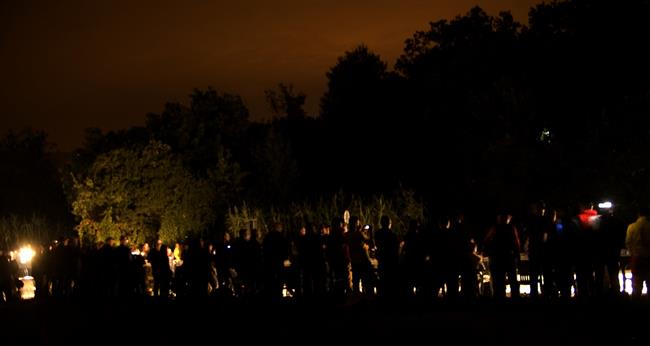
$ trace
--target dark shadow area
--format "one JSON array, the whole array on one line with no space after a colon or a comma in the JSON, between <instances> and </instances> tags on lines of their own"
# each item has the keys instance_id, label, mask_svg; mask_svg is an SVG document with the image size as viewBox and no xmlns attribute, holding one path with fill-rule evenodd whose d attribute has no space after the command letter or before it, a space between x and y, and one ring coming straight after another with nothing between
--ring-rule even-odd
<instances>
[{"instance_id":1,"label":"dark shadow area","mask_svg":"<svg viewBox=\"0 0 650 346\"><path fill-rule=\"evenodd\" d=\"M250 304L209 300L200 302L137 303L99 302L88 304L52 302L42 304L32 303L0 307L0 322L3 327L3 344L21 343L50 345L61 344L129 343L146 344L190 344L255 343L288 345L311 344L361 345L394 343L403 344L414 343L468 345L492 344L509 345L592 345L599 344L622 345L643 345L650 341L646 332L647 316L650 305L617 301L604 301L540 303L523 301L496 304L492 302L422 304L417 302L394 304L360 302L342 305L283 302L272 304Z\"/></svg>"}]
</instances>

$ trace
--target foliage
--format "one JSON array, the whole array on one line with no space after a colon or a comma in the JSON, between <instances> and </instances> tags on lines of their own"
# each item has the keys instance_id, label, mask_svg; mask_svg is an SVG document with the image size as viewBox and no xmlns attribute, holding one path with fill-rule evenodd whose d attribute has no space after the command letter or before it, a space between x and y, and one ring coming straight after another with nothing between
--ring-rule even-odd
<instances>
[{"instance_id":1,"label":"foliage","mask_svg":"<svg viewBox=\"0 0 650 346\"><path fill-rule=\"evenodd\" d=\"M86 238L118 237L122 235L129 235L136 242L141 242L158 236L167 241L180 239L185 236L208 231L215 218L212 206L215 198L214 190L207 180L194 178L183 166L180 160L173 155L169 146L152 140L147 146L136 148L121 148L99 156L92 165L85 181L76 181L74 186L76 198L73 203L73 213L81 219L78 225L79 232Z\"/></svg>"},{"instance_id":2,"label":"foliage","mask_svg":"<svg viewBox=\"0 0 650 346\"><path fill-rule=\"evenodd\" d=\"M381 94L384 80L387 74L387 64L376 54L363 45L361 45L351 51L346 52L338 60L335 66L330 69L327 74L328 82L328 88L321 100L321 117L326 120L337 125L347 126L346 124L351 122L355 124L360 121L375 120L376 112L381 106L381 99L377 99Z\"/></svg>"},{"instance_id":3,"label":"foliage","mask_svg":"<svg viewBox=\"0 0 650 346\"><path fill-rule=\"evenodd\" d=\"M79 220L78 230L94 236L129 234L139 239L161 235L169 240L225 226L233 232L255 220L259 229L279 221L292 231L306 222L327 222L347 209L375 226L381 214L392 216L396 230L403 232L407 218L425 219L425 205L450 210L524 209L527 203L540 200L562 206L609 197L617 204L635 208L649 203L650 91L650 53L644 46L650 36L650 23L646 18L650 5L647 0L616 1L569 0L544 3L531 8L528 24L521 25L507 11L491 17L478 6L455 18L435 21L409 38L393 69L366 45L343 53L327 73L328 87L321 100L321 117L306 116L303 106L307 95L284 83L266 93L274 119L267 123L251 122L242 98L210 89L193 91L189 104L168 103L160 114L149 114L145 126L105 133L90 128L83 148L75 153L62 182ZM0 142L0 218L15 214L19 221L35 215L46 217L49 224L65 224L66 206L61 196L60 177L43 132L8 133Z\"/></svg>"},{"instance_id":4,"label":"foliage","mask_svg":"<svg viewBox=\"0 0 650 346\"><path fill-rule=\"evenodd\" d=\"M292 193L292 186L299 174L298 167L296 162L292 154L292 148L289 142L277 132L274 128L270 128L265 135L264 140L253 148L254 171L258 173L255 180L250 181L251 186L257 193L257 198L268 203L284 203L288 202Z\"/></svg>"},{"instance_id":5,"label":"foliage","mask_svg":"<svg viewBox=\"0 0 650 346\"><path fill-rule=\"evenodd\" d=\"M23 217L16 214L0 217L0 249L13 249L24 244L46 244L56 237L65 233L66 225L58 224L53 224L52 221L42 216L36 215L29 217Z\"/></svg>"},{"instance_id":6,"label":"foliage","mask_svg":"<svg viewBox=\"0 0 650 346\"><path fill-rule=\"evenodd\" d=\"M227 230L235 235L241 229L255 227L263 233L270 228L277 222L281 223L286 231L291 234L304 226L309 224L315 227L322 223L329 224L336 217L342 217L345 210L349 211L351 215L357 215L361 222L373 225L377 229L382 215L389 215L393 221L393 230L401 236L406 232L409 221L413 219L423 222L425 221L425 208L422 200L416 197L413 191L402 189L389 198L382 195L365 198L355 195L351 195L340 192L326 199L321 198L314 202L292 203L284 208L271 207L267 208L253 208L244 203L239 207L230 208L227 218Z\"/></svg>"},{"instance_id":7,"label":"foliage","mask_svg":"<svg viewBox=\"0 0 650 346\"><path fill-rule=\"evenodd\" d=\"M216 166L208 171L208 179L219 198L218 202L222 202L224 205L219 205L217 209L221 210L225 210L226 205L233 203L238 200L243 191L243 181L247 174L242 170L239 164L232 157L230 151L222 146L217 147L217 161Z\"/></svg>"},{"instance_id":8,"label":"foliage","mask_svg":"<svg viewBox=\"0 0 650 346\"><path fill-rule=\"evenodd\" d=\"M285 116L290 119L295 120L304 118L306 114L303 107L304 107L306 96L303 92L295 92L292 84L287 85L280 83L277 90L270 89L265 91L265 95L272 112L276 117Z\"/></svg>"},{"instance_id":9,"label":"foliage","mask_svg":"<svg viewBox=\"0 0 650 346\"><path fill-rule=\"evenodd\" d=\"M205 175L208 170L215 166L219 158L220 148L224 146L237 156L239 150L237 146L247 128L249 114L240 96L224 93L220 93L211 88L204 90L195 89L190 96L190 104L186 105L179 103L168 103L161 114L149 114L147 118L147 128L151 137L168 145L182 158L186 166L190 168L194 174Z\"/></svg>"},{"instance_id":10,"label":"foliage","mask_svg":"<svg viewBox=\"0 0 650 346\"><path fill-rule=\"evenodd\" d=\"M30 129L24 129L18 132L10 131L0 138L0 217L6 217L15 216L22 220L28 220L36 215L40 218L44 218L48 223L64 225L71 222L64 194L60 182L60 178L56 160L64 158L54 155L54 147L47 141L47 135L43 132Z\"/></svg>"}]
</instances>

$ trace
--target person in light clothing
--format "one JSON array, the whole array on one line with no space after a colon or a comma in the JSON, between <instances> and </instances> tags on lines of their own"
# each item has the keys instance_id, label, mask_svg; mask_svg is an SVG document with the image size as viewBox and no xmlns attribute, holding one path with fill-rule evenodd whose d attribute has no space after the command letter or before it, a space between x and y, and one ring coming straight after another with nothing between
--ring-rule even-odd
<instances>
[{"instance_id":1,"label":"person in light clothing","mask_svg":"<svg viewBox=\"0 0 650 346\"><path fill-rule=\"evenodd\" d=\"M650 208L641 208L638 219L633 223L628 226L626 237L626 246L630 253L631 257L633 293L632 296L638 299L641 295L644 281L650 287L650 220L647 219L650 214Z\"/></svg>"}]
</instances>

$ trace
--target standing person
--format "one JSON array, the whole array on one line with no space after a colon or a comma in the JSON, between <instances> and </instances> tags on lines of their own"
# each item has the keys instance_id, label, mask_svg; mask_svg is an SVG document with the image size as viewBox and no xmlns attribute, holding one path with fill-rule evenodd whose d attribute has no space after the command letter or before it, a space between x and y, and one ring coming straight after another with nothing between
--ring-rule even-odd
<instances>
[{"instance_id":1,"label":"standing person","mask_svg":"<svg viewBox=\"0 0 650 346\"><path fill-rule=\"evenodd\" d=\"M171 278L171 270L169 264L169 260L167 256L167 246L163 244L162 240L158 239L154 248L149 252L148 259L151 264L154 282L153 287L153 293L154 297L160 297L164 299L168 298Z\"/></svg>"},{"instance_id":2,"label":"standing person","mask_svg":"<svg viewBox=\"0 0 650 346\"><path fill-rule=\"evenodd\" d=\"M641 209L637 220L628 226L626 237L626 245L630 253L633 279L632 277L633 292L632 296L637 299L641 297L642 290L644 281L649 288L650 286L650 222L647 217L650 216L650 208L645 208Z\"/></svg>"},{"instance_id":3,"label":"standing person","mask_svg":"<svg viewBox=\"0 0 650 346\"><path fill-rule=\"evenodd\" d=\"M134 244L131 247L132 256L131 269L130 271L132 275L131 282L133 285L133 294L137 297L143 297L147 293L146 284L146 271L145 266L146 262L145 258L144 253L139 250Z\"/></svg>"},{"instance_id":4,"label":"standing person","mask_svg":"<svg viewBox=\"0 0 650 346\"><path fill-rule=\"evenodd\" d=\"M377 249L378 270L379 278L379 294L384 297L395 297L398 292L398 285L399 245L399 241L397 236L392 230L391 218L385 215L380 218L380 224L381 228L375 233L375 242Z\"/></svg>"},{"instance_id":5,"label":"standing person","mask_svg":"<svg viewBox=\"0 0 650 346\"><path fill-rule=\"evenodd\" d=\"M234 264L234 250L231 241L231 237L229 232L224 232L223 235L222 240L218 242L215 247L215 255L214 259L216 267L219 292L225 296L230 296L235 293L234 289L235 289L233 280ZM198 267L203 267L206 265L201 265ZM201 274L199 277L203 277ZM205 286L207 287L207 281Z\"/></svg>"},{"instance_id":6,"label":"standing person","mask_svg":"<svg viewBox=\"0 0 650 346\"><path fill-rule=\"evenodd\" d=\"M11 261L8 251L4 250L0 250L0 304L4 303L3 293L7 303L13 300L16 287L15 285L17 276L16 274L18 270L15 261Z\"/></svg>"},{"instance_id":7,"label":"standing person","mask_svg":"<svg viewBox=\"0 0 650 346\"><path fill-rule=\"evenodd\" d=\"M566 300L572 297L571 289L574 284L574 269L576 261L576 249L579 243L578 241L579 227L577 220L571 217L571 212L567 209L554 210L554 229L551 249L555 250L550 256L550 260L555 270L555 282L561 298Z\"/></svg>"},{"instance_id":8,"label":"standing person","mask_svg":"<svg viewBox=\"0 0 650 346\"><path fill-rule=\"evenodd\" d=\"M282 298L284 263L289 258L289 245L283 233L283 229L281 223L276 223L271 231L266 234L263 241L262 247L265 282L264 289L268 297L274 299Z\"/></svg>"},{"instance_id":9,"label":"standing person","mask_svg":"<svg viewBox=\"0 0 650 346\"><path fill-rule=\"evenodd\" d=\"M116 263L118 270L118 295L122 298L131 297L134 291L133 276L132 255L128 237L126 236L120 236L120 245L115 250Z\"/></svg>"},{"instance_id":10,"label":"standing person","mask_svg":"<svg viewBox=\"0 0 650 346\"><path fill-rule=\"evenodd\" d=\"M362 232L360 222L357 217L350 217L351 223L349 226L349 231L346 236L346 243L350 257L352 276L352 287L353 293L357 294L361 293L361 286L364 290L367 295L372 288L372 284L370 283L371 271L372 268L370 258L368 240Z\"/></svg>"},{"instance_id":11,"label":"standing person","mask_svg":"<svg viewBox=\"0 0 650 346\"><path fill-rule=\"evenodd\" d=\"M421 275L424 268L424 256L421 251L426 247L421 245L427 243L422 241L422 234L419 223L415 220L411 220L407 231L404 237L400 255L401 261L401 269L402 293L406 296L411 296L416 288L416 292L421 292L423 285L422 278L426 275L427 279L430 279L430 273L426 273L425 275Z\"/></svg>"},{"instance_id":12,"label":"standing person","mask_svg":"<svg viewBox=\"0 0 650 346\"><path fill-rule=\"evenodd\" d=\"M461 273L461 267L465 250L462 237L458 230L454 225L451 218L444 216L439 224L438 246L437 247L441 256L436 259L440 263L439 268L441 275L441 283L446 286L445 296L453 299L459 297L459 280Z\"/></svg>"},{"instance_id":13,"label":"standing person","mask_svg":"<svg viewBox=\"0 0 650 346\"><path fill-rule=\"evenodd\" d=\"M321 264L320 267L321 271L320 292L321 294L330 293L333 291L333 283L334 281L332 276L331 267L329 261L329 249L328 247L331 230L330 225L326 223L322 223L320 227L319 237L320 257Z\"/></svg>"},{"instance_id":14,"label":"standing person","mask_svg":"<svg viewBox=\"0 0 650 346\"><path fill-rule=\"evenodd\" d=\"M345 225L343 219L337 216L332 222L330 235L327 237L326 252L327 260L330 266L332 283L332 292L335 297L339 299L344 298L349 288L349 271L350 261L345 242Z\"/></svg>"},{"instance_id":15,"label":"standing person","mask_svg":"<svg viewBox=\"0 0 650 346\"><path fill-rule=\"evenodd\" d=\"M598 251L597 245L598 227L598 214L592 204L588 209L584 209L577 215L576 219L578 226L578 230L576 240L577 241L575 249L576 254L575 259L575 270L577 286L576 294L580 298L590 297L596 295L596 288L595 273Z\"/></svg>"},{"instance_id":16,"label":"standing person","mask_svg":"<svg viewBox=\"0 0 650 346\"><path fill-rule=\"evenodd\" d=\"M245 297L251 296L257 292L257 278L261 261L261 246L257 240L253 230L245 229L239 232L241 235L238 242L235 245L234 257L235 261L234 265L238 274L239 282L239 295Z\"/></svg>"},{"instance_id":17,"label":"standing person","mask_svg":"<svg viewBox=\"0 0 650 346\"><path fill-rule=\"evenodd\" d=\"M620 257L621 249L625 248L626 228L625 223L619 218L613 206L604 211L600 219L600 227L598 240L599 254L598 258L599 260L596 275L598 289L604 286L604 293L614 296L621 295L621 290L619 281L620 261ZM604 279L606 272L608 280Z\"/></svg>"},{"instance_id":18,"label":"standing person","mask_svg":"<svg viewBox=\"0 0 650 346\"><path fill-rule=\"evenodd\" d=\"M505 292L506 274L510 285L512 297L518 298L520 293L519 287L519 283L516 276L517 268L517 263L520 253L520 243L517 229L511 222L511 216L507 213L503 212L498 215L496 225L491 228L487 235L484 243L487 254L489 258L489 266L492 279L493 293L495 298L501 299L505 298Z\"/></svg>"},{"instance_id":19,"label":"standing person","mask_svg":"<svg viewBox=\"0 0 650 346\"><path fill-rule=\"evenodd\" d=\"M46 249L43 245L39 245L37 252L32 261L32 274L34 278L35 291L36 299L41 300L47 296L48 290L47 278L46 274L47 256L48 254Z\"/></svg>"},{"instance_id":20,"label":"standing person","mask_svg":"<svg viewBox=\"0 0 650 346\"><path fill-rule=\"evenodd\" d=\"M544 205L534 206L534 213L530 217L527 223L526 231L526 235L528 246L528 253L530 276L530 294L533 299L539 297L539 293L538 289L541 285L541 292L543 296L548 296L547 283L552 282L548 269L545 265L547 262L545 258L547 255L545 252L546 248L545 246L553 227L552 222L548 216Z\"/></svg>"},{"instance_id":21,"label":"standing person","mask_svg":"<svg viewBox=\"0 0 650 346\"><path fill-rule=\"evenodd\" d=\"M461 295L465 298L473 298L477 296L478 292L477 271L478 267L478 263L480 259L476 252L477 246L474 233L472 229L465 220L465 213L458 211L452 225L454 233L458 239L459 253L459 266L461 281Z\"/></svg>"},{"instance_id":22,"label":"standing person","mask_svg":"<svg viewBox=\"0 0 650 346\"><path fill-rule=\"evenodd\" d=\"M99 250L98 255L99 267L100 289L104 297L116 298L117 294L118 270L117 266L115 240L111 237L107 237L103 245Z\"/></svg>"}]
</instances>

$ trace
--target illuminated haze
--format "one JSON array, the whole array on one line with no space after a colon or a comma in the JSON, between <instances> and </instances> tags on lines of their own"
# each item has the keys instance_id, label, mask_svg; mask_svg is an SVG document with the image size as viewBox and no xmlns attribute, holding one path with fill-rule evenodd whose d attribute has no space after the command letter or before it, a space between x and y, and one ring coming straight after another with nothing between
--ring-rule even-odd
<instances>
[{"instance_id":1,"label":"illuminated haze","mask_svg":"<svg viewBox=\"0 0 650 346\"><path fill-rule=\"evenodd\" d=\"M319 100L326 87L325 73L344 52L362 43L379 54L392 66L402 50L404 41L417 30L427 30L428 22L452 18L467 11L474 5L482 6L491 16L503 10L511 10L519 21L526 21L528 8L538 1L388 0L307 1L303 0L185 1L116 0L94 1L5 0L0 3L0 132L29 126L46 131L61 150L70 150L81 144L84 128L95 127L109 130L144 124L145 113L161 111L166 101L186 101L191 89L211 86L220 91L240 94L251 112L252 119L264 119L268 113L263 92L280 82L290 83L307 94L307 112L317 115Z\"/></svg>"}]
</instances>

